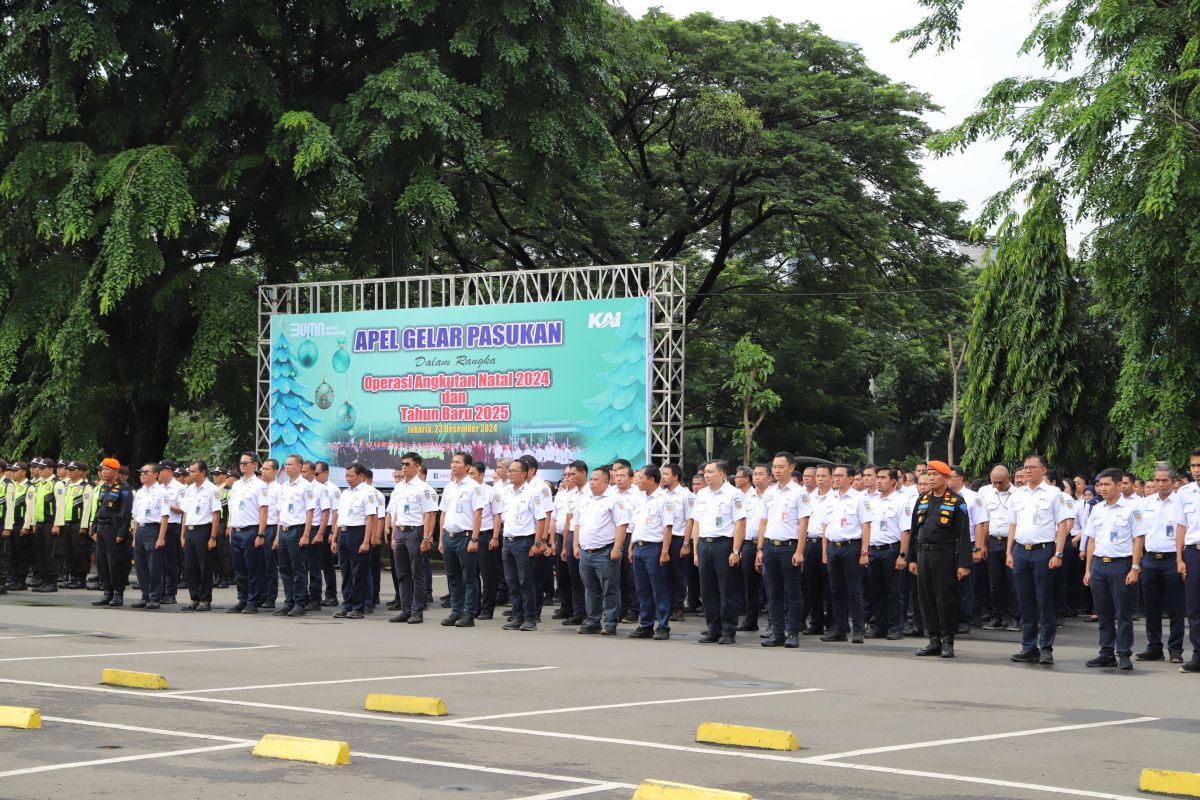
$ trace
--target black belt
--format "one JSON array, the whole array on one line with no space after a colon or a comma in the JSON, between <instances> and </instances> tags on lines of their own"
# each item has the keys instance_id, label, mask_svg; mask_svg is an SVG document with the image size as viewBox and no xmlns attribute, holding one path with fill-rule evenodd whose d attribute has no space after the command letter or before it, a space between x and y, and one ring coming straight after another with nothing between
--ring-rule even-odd
<instances>
[{"instance_id":1,"label":"black belt","mask_svg":"<svg viewBox=\"0 0 1200 800\"><path fill-rule=\"evenodd\" d=\"M450 539L458 538L459 537L471 535L471 531L464 531L454 532L446 531L445 536Z\"/></svg>"},{"instance_id":2,"label":"black belt","mask_svg":"<svg viewBox=\"0 0 1200 800\"><path fill-rule=\"evenodd\" d=\"M798 541L795 539L770 539L766 541L775 546L793 546Z\"/></svg>"},{"instance_id":3,"label":"black belt","mask_svg":"<svg viewBox=\"0 0 1200 800\"><path fill-rule=\"evenodd\" d=\"M585 552L591 554L595 554L604 551L609 551L612 549L614 542L609 544L594 548L581 548L582 552Z\"/></svg>"},{"instance_id":4,"label":"black belt","mask_svg":"<svg viewBox=\"0 0 1200 800\"><path fill-rule=\"evenodd\" d=\"M918 549L928 551L943 551L956 549L956 544L950 543L934 543L922 542L918 544Z\"/></svg>"},{"instance_id":5,"label":"black belt","mask_svg":"<svg viewBox=\"0 0 1200 800\"><path fill-rule=\"evenodd\" d=\"M1162 552L1153 552L1147 551L1146 556L1157 560L1176 559L1176 553L1172 552L1168 553Z\"/></svg>"},{"instance_id":6,"label":"black belt","mask_svg":"<svg viewBox=\"0 0 1200 800\"><path fill-rule=\"evenodd\" d=\"M208 523L200 525L188 525L186 530L193 531L199 529L208 528L212 528L212 523Z\"/></svg>"},{"instance_id":7,"label":"black belt","mask_svg":"<svg viewBox=\"0 0 1200 800\"><path fill-rule=\"evenodd\" d=\"M854 539L850 540L836 542L832 541L829 542L830 545L837 548L844 548L852 546L857 546L861 545L861 539Z\"/></svg>"},{"instance_id":8,"label":"black belt","mask_svg":"<svg viewBox=\"0 0 1200 800\"><path fill-rule=\"evenodd\" d=\"M1001 541L1007 541L1007 535L997 535L989 534L989 539L995 539Z\"/></svg>"},{"instance_id":9,"label":"black belt","mask_svg":"<svg viewBox=\"0 0 1200 800\"><path fill-rule=\"evenodd\" d=\"M1184 549L1191 549L1200 550L1200 542L1195 544L1189 544L1184 546Z\"/></svg>"},{"instance_id":10,"label":"black belt","mask_svg":"<svg viewBox=\"0 0 1200 800\"><path fill-rule=\"evenodd\" d=\"M160 523L144 523L138 522L138 529L147 528L155 528L159 527Z\"/></svg>"},{"instance_id":11,"label":"black belt","mask_svg":"<svg viewBox=\"0 0 1200 800\"><path fill-rule=\"evenodd\" d=\"M521 539L526 539L533 538L536 534L526 534L528 535L514 536L503 536L504 540L510 542L515 541Z\"/></svg>"},{"instance_id":12,"label":"black belt","mask_svg":"<svg viewBox=\"0 0 1200 800\"><path fill-rule=\"evenodd\" d=\"M728 541L732 542L732 537L701 537L704 542L710 543L715 543L719 541Z\"/></svg>"},{"instance_id":13,"label":"black belt","mask_svg":"<svg viewBox=\"0 0 1200 800\"><path fill-rule=\"evenodd\" d=\"M1015 547L1028 551L1046 549L1052 547L1053 543L1049 542L1042 542L1044 543L1032 544L1023 544L1017 543Z\"/></svg>"},{"instance_id":14,"label":"black belt","mask_svg":"<svg viewBox=\"0 0 1200 800\"><path fill-rule=\"evenodd\" d=\"M870 545L868 550L874 551L878 551L892 548L898 546L898 542L893 543L878 545Z\"/></svg>"},{"instance_id":15,"label":"black belt","mask_svg":"<svg viewBox=\"0 0 1200 800\"><path fill-rule=\"evenodd\" d=\"M1126 556L1122 557L1099 557L1103 563L1110 563L1122 561L1127 560L1131 560L1133 556Z\"/></svg>"},{"instance_id":16,"label":"black belt","mask_svg":"<svg viewBox=\"0 0 1200 800\"><path fill-rule=\"evenodd\" d=\"M661 541L658 542L646 540L641 540L634 542L634 546L645 545L656 545L661 547Z\"/></svg>"},{"instance_id":17,"label":"black belt","mask_svg":"<svg viewBox=\"0 0 1200 800\"><path fill-rule=\"evenodd\" d=\"M396 526L396 530L404 532L417 530L421 530L423 526L417 525L407 525L403 526Z\"/></svg>"}]
</instances>

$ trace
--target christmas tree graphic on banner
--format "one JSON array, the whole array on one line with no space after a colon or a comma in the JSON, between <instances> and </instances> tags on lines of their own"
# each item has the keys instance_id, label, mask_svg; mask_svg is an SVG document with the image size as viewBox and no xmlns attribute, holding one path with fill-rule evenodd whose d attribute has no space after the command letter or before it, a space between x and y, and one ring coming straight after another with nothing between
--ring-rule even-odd
<instances>
[{"instance_id":1,"label":"christmas tree graphic on banner","mask_svg":"<svg viewBox=\"0 0 1200 800\"><path fill-rule=\"evenodd\" d=\"M619 328L622 337L619 344L600 357L613 367L599 375L608 385L603 392L584 401L584 405L593 415L580 426L585 447L582 458L590 464L610 463L615 458L646 459L647 380L646 317L644 304L623 313Z\"/></svg>"},{"instance_id":2,"label":"christmas tree graphic on banner","mask_svg":"<svg viewBox=\"0 0 1200 800\"><path fill-rule=\"evenodd\" d=\"M306 410L315 404L305 396L310 391L296 380L297 368L287 338L280 334L272 353L271 376L271 403L270 451L273 456L282 457L293 453L305 460L324 460L329 457L322 440L312 428L320 422Z\"/></svg>"}]
</instances>

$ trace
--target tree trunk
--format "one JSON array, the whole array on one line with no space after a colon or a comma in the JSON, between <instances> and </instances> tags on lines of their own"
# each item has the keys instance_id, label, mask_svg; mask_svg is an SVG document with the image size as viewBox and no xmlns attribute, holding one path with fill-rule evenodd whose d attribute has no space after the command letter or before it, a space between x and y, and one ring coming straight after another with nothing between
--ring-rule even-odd
<instances>
[{"instance_id":1,"label":"tree trunk","mask_svg":"<svg viewBox=\"0 0 1200 800\"><path fill-rule=\"evenodd\" d=\"M954 441L956 433L959 409L958 393L958 383L959 373L965 357L966 341L964 341L960 352L956 359L952 335L948 333L948 345L949 359L952 375L952 413L947 445L947 463L952 465L954 461Z\"/></svg>"}]
</instances>

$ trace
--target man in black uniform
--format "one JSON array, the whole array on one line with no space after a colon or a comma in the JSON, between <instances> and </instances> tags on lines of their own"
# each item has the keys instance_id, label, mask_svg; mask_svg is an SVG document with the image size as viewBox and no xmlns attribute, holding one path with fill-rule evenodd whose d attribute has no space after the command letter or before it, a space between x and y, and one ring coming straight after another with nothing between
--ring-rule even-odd
<instances>
[{"instance_id":1,"label":"man in black uniform","mask_svg":"<svg viewBox=\"0 0 1200 800\"><path fill-rule=\"evenodd\" d=\"M96 513L91 532L96 545L96 562L102 596L90 604L94 606L118 607L123 605L123 594L128 581L132 552L130 525L133 505L133 492L127 484L118 480L119 461L108 457L101 462L99 472L101 482L95 492Z\"/></svg>"},{"instance_id":2,"label":"man in black uniform","mask_svg":"<svg viewBox=\"0 0 1200 800\"><path fill-rule=\"evenodd\" d=\"M921 495L913 511L910 531L902 536L901 559L908 555L911 546L915 546L917 560L908 562L909 572L917 576L918 597L925 629L929 637L929 644L915 653L919 656L954 657L954 636L958 625L960 600L959 582L972 572L972 548L967 504L961 497L948 489L947 479L951 472L950 466L940 461L930 461L927 472L931 474L931 490Z\"/></svg>"}]
</instances>

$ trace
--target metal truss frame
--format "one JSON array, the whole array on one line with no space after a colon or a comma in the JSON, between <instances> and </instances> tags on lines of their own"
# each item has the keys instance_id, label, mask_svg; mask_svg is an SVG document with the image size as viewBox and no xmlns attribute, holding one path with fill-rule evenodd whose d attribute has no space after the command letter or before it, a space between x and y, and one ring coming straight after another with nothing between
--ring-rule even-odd
<instances>
[{"instance_id":1,"label":"metal truss frame","mask_svg":"<svg viewBox=\"0 0 1200 800\"><path fill-rule=\"evenodd\" d=\"M650 432L651 459L657 464L680 461L683 445L686 320L686 266L675 262L652 262L626 265L603 265L562 269L491 272L269 285L258 286L259 329L256 392L256 444L265 458L269 446L270 408L271 316L285 314L475 306L635 297L649 297L649 333L652 345L649 372Z\"/></svg>"}]
</instances>

